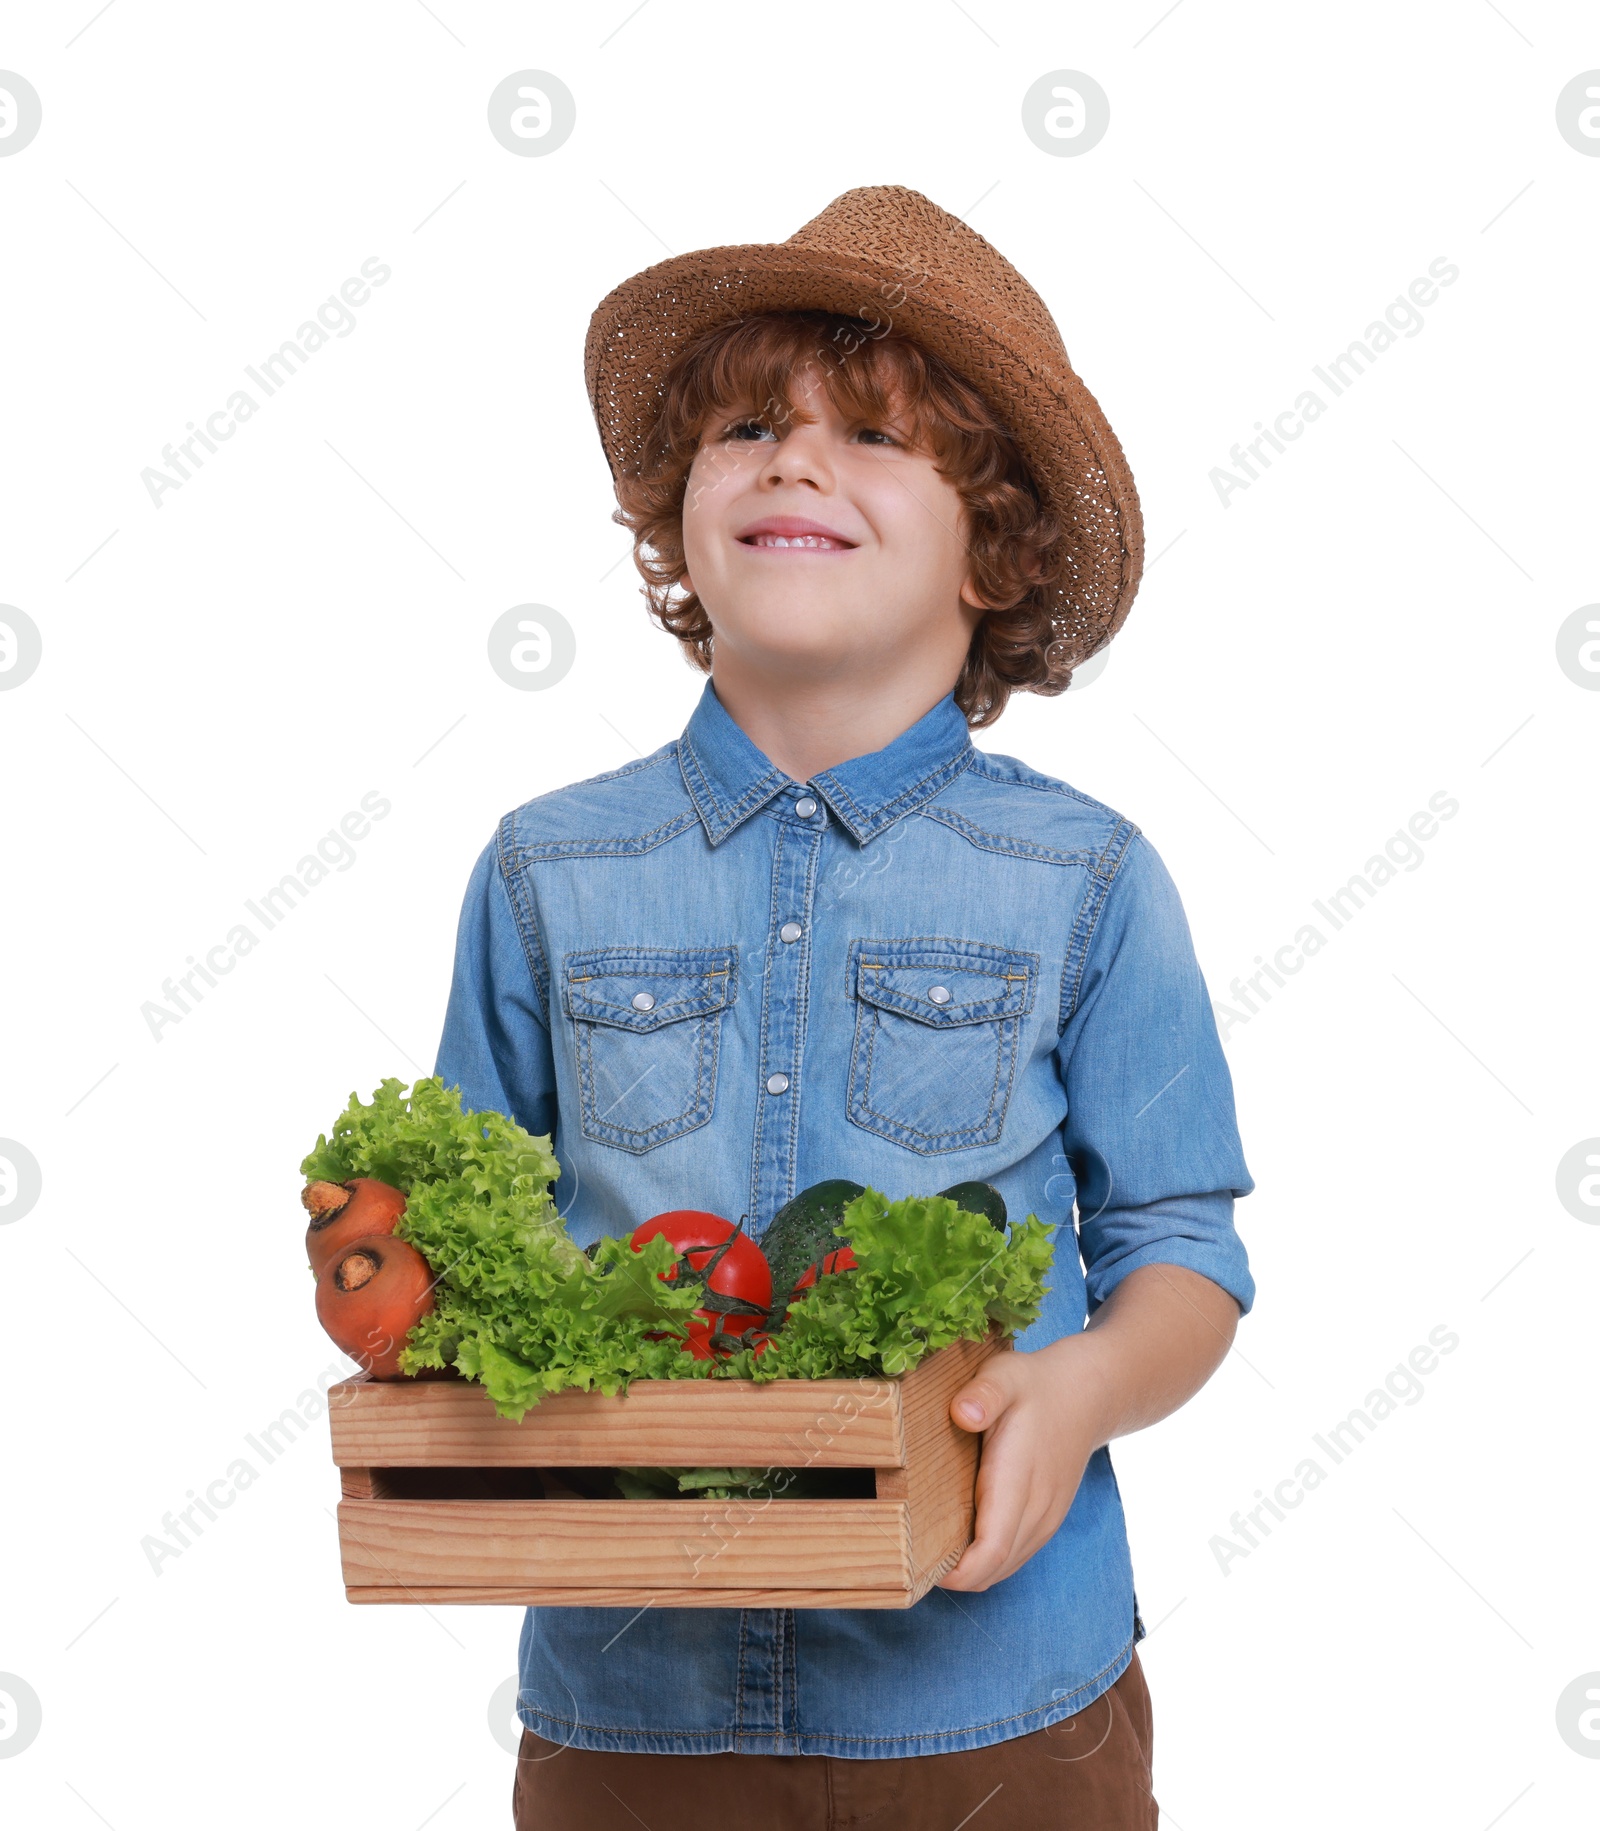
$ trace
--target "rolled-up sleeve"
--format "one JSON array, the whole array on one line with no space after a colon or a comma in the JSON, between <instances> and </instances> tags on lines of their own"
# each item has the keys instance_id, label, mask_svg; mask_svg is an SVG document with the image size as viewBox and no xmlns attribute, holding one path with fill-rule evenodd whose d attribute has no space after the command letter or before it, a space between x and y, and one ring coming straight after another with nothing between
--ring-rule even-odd
<instances>
[{"instance_id":1,"label":"rolled-up sleeve","mask_svg":"<svg viewBox=\"0 0 1600 1831\"><path fill-rule=\"evenodd\" d=\"M1242 1155L1230 1075L1177 889L1153 846L1136 833L1104 895L1084 956L1079 983L1056 1055L1068 1102L1063 1146L1076 1183L1079 1237L1092 1312L1134 1268L1154 1263L1184 1266L1217 1283L1248 1312L1256 1290L1233 1219L1234 1201L1255 1187Z\"/></svg>"},{"instance_id":2,"label":"rolled-up sleeve","mask_svg":"<svg viewBox=\"0 0 1600 1831\"><path fill-rule=\"evenodd\" d=\"M496 841L482 852L469 879L459 920L452 983L435 1069L447 1086L460 1086L464 1108L505 1112L535 1135L554 1135L557 1114L554 1069L548 1021L531 960L538 957L538 935L523 932L513 909Z\"/></svg>"}]
</instances>

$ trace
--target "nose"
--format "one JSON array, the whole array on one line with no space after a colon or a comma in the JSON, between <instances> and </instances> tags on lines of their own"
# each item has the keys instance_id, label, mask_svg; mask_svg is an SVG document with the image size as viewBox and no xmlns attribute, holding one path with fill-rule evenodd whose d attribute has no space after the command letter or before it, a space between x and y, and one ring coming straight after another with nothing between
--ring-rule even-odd
<instances>
[{"instance_id":1,"label":"nose","mask_svg":"<svg viewBox=\"0 0 1600 1831\"><path fill-rule=\"evenodd\" d=\"M768 491L788 485L809 487L825 494L831 492L834 481L827 430L820 419L807 423L791 419L785 432L772 446L759 478L760 487Z\"/></svg>"}]
</instances>

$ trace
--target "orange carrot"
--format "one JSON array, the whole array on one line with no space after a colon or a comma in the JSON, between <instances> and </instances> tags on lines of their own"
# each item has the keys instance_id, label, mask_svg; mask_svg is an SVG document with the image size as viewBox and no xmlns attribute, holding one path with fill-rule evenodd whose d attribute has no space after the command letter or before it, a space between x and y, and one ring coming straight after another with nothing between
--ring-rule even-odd
<instances>
[{"instance_id":1,"label":"orange carrot","mask_svg":"<svg viewBox=\"0 0 1600 1831\"><path fill-rule=\"evenodd\" d=\"M405 1196L398 1188L370 1178L355 1178L345 1183L311 1182L302 1193L302 1201L311 1218L306 1237L307 1260L314 1275L319 1276L330 1259L356 1239L391 1233L405 1207Z\"/></svg>"},{"instance_id":2,"label":"orange carrot","mask_svg":"<svg viewBox=\"0 0 1600 1831\"><path fill-rule=\"evenodd\" d=\"M334 1342L375 1379L399 1378L398 1356L412 1327L434 1308L433 1277L426 1261L411 1245L388 1236L372 1235L353 1242L329 1259L318 1278L316 1301L317 1318Z\"/></svg>"}]
</instances>

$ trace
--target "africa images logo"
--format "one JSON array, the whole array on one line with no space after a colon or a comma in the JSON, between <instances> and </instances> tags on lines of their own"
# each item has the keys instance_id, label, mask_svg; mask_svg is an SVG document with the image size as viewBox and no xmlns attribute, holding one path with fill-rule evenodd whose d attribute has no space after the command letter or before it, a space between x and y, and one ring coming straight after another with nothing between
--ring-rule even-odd
<instances>
[{"instance_id":1,"label":"africa images logo","mask_svg":"<svg viewBox=\"0 0 1600 1831\"><path fill-rule=\"evenodd\" d=\"M188 436L164 445L161 455L166 470L150 464L140 474L155 509L163 508L163 494L180 489L206 462L200 451L215 455L226 442L332 338L344 339L354 332L358 322L352 308L364 305L372 298L372 289L385 285L392 276L391 268L376 257L368 257L361 265L359 278L352 276L318 306L314 318L303 322L295 334L257 364L244 364L244 372L261 392L261 402L248 389L239 388L229 395L223 406L207 416L203 427L190 420L187 425Z\"/></svg>"}]
</instances>

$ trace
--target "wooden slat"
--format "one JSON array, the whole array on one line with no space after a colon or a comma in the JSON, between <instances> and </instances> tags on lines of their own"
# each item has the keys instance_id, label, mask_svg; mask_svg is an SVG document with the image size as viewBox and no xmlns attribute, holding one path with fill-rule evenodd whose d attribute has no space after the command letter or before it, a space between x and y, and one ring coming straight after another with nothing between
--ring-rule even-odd
<instances>
[{"instance_id":1,"label":"wooden slat","mask_svg":"<svg viewBox=\"0 0 1600 1831\"><path fill-rule=\"evenodd\" d=\"M583 1606L627 1608L798 1608L905 1609L915 1600L908 1589L710 1589L675 1591L614 1588L589 1589L520 1587L497 1588L428 1586L406 1587L372 1585L346 1588L347 1601L358 1604L422 1605Z\"/></svg>"},{"instance_id":2,"label":"wooden slat","mask_svg":"<svg viewBox=\"0 0 1600 1831\"><path fill-rule=\"evenodd\" d=\"M548 1589L582 1603L593 1590L714 1591L804 1582L810 1589L907 1591L912 1581L908 1510L903 1503L879 1501L658 1502L648 1501L422 1501L342 1500L338 1513L346 1588Z\"/></svg>"},{"instance_id":3,"label":"wooden slat","mask_svg":"<svg viewBox=\"0 0 1600 1831\"><path fill-rule=\"evenodd\" d=\"M370 1468L437 1465L462 1467L571 1466L897 1467L903 1462L902 1380L781 1380L772 1382L640 1380L621 1396L569 1391L545 1396L517 1425L499 1417L482 1386L465 1380L373 1381L357 1377L330 1389L329 1410L335 1463Z\"/></svg>"}]
</instances>

